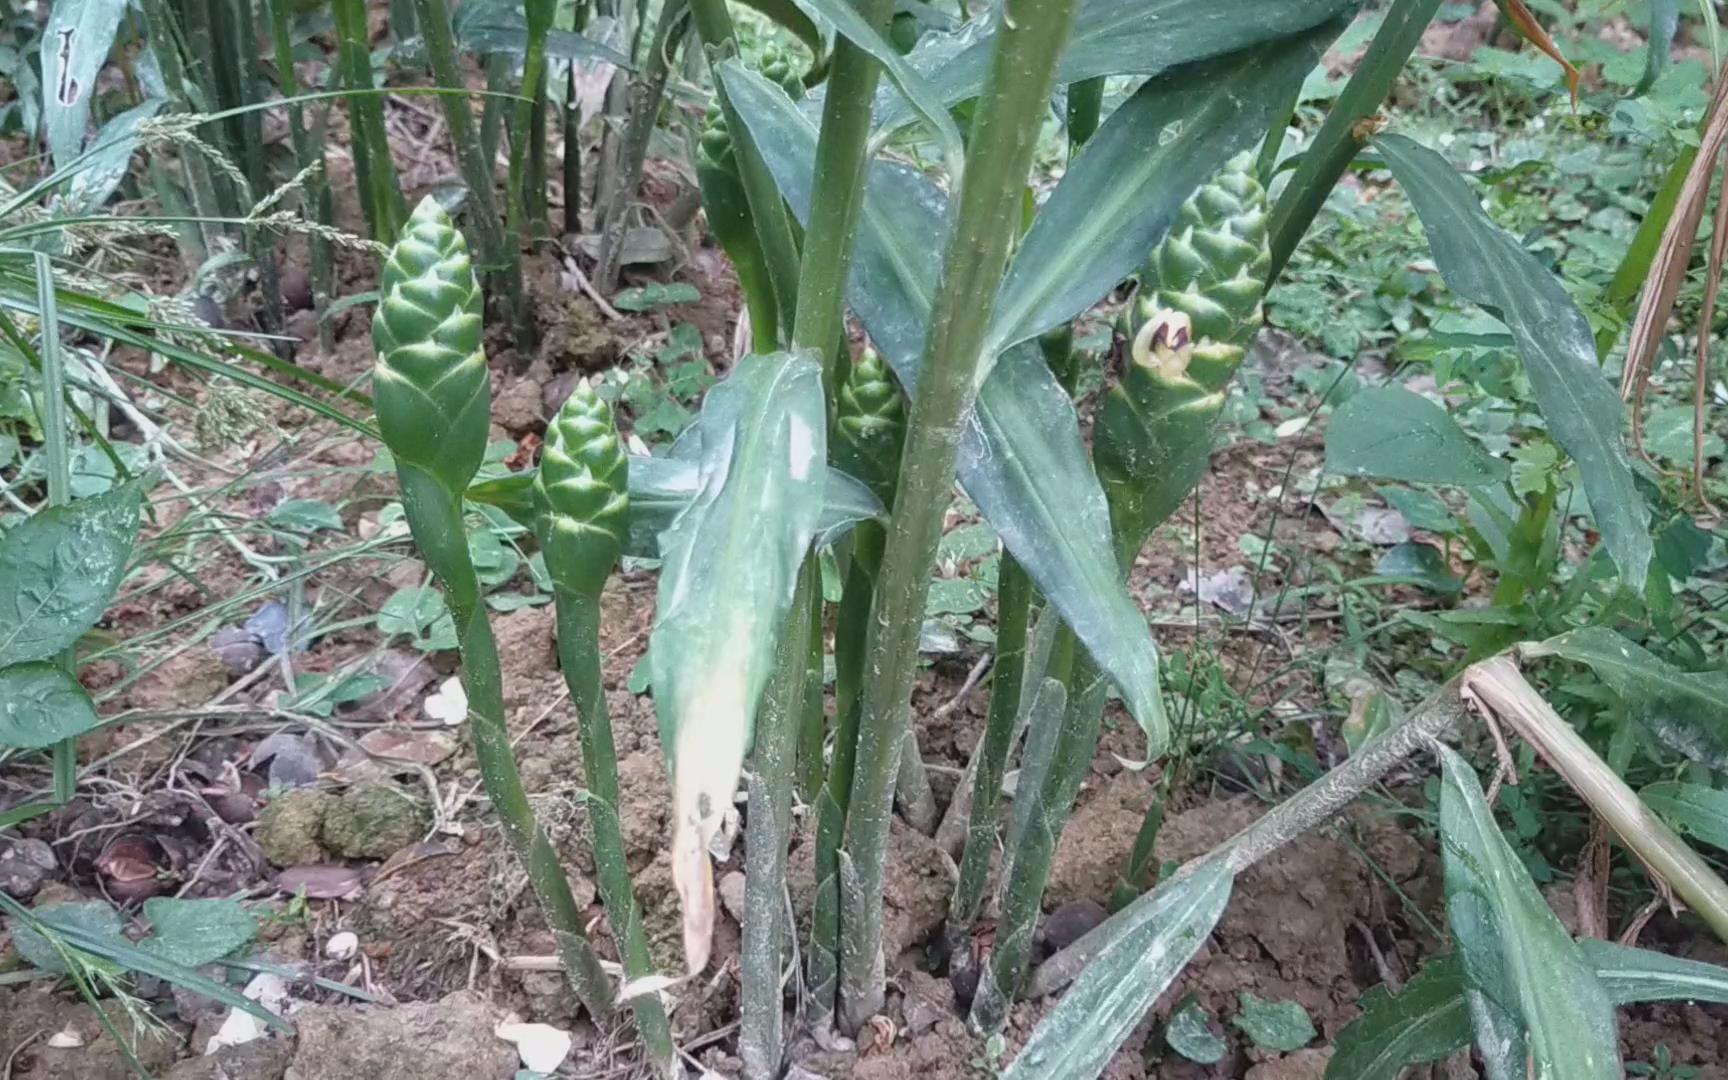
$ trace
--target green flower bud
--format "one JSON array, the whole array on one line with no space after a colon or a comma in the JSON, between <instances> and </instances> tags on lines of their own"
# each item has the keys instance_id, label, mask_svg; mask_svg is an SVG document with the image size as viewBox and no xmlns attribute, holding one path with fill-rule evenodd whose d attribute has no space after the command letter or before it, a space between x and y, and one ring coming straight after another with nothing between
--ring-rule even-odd
<instances>
[{"instance_id":1,"label":"green flower bud","mask_svg":"<svg viewBox=\"0 0 1728 1080\"><path fill-rule=\"evenodd\" d=\"M540 466L535 478L534 497L540 517L539 532L547 570L558 587L585 596L598 595L617 560L627 537L629 509L627 462L610 407L584 379L579 382L547 430Z\"/></svg>"},{"instance_id":2,"label":"green flower bud","mask_svg":"<svg viewBox=\"0 0 1728 1080\"><path fill-rule=\"evenodd\" d=\"M387 259L382 275L381 298L372 324L375 349L374 402L383 441L398 461L418 468L451 492L463 491L481 464L489 429L489 377L482 342L482 296L463 237L437 202L429 196L416 208Z\"/></svg>"},{"instance_id":3,"label":"green flower bud","mask_svg":"<svg viewBox=\"0 0 1728 1080\"><path fill-rule=\"evenodd\" d=\"M1113 522L1119 534L1141 540L1180 505L1204 473L1229 382L1261 324L1261 302L1270 265L1265 191L1253 173L1254 159L1247 153L1237 156L1184 204L1172 229L1147 262L1129 321L1132 360L1118 383L1105 396L1098 411L1094 439L1096 469L1110 503Z\"/></svg>"},{"instance_id":4,"label":"green flower bud","mask_svg":"<svg viewBox=\"0 0 1728 1080\"><path fill-rule=\"evenodd\" d=\"M1244 152L1228 162L1217 176L1185 202L1166 238L1153 253L1143 271L1129 332L1136 339L1161 312L1180 311L1189 318L1195 348L1189 375L1207 389L1222 389L1239 365L1261 322L1261 303L1270 266L1265 192L1254 173L1254 157Z\"/></svg>"},{"instance_id":5,"label":"green flower bud","mask_svg":"<svg viewBox=\"0 0 1728 1080\"><path fill-rule=\"evenodd\" d=\"M903 395L883 359L874 351L867 349L857 358L837 395L835 437L831 448L836 466L866 484L886 506L892 504L905 432L906 413Z\"/></svg>"}]
</instances>

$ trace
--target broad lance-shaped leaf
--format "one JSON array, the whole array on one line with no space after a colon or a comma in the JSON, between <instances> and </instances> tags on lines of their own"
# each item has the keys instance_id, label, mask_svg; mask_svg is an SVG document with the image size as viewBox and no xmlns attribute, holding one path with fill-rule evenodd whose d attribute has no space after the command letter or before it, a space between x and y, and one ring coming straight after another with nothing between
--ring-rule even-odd
<instances>
[{"instance_id":1,"label":"broad lance-shaped leaf","mask_svg":"<svg viewBox=\"0 0 1728 1080\"><path fill-rule=\"evenodd\" d=\"M810 353L747 356L705 397L697 423L700 475L696 496L662 535L657 618L650 639L653 686L662 742L672 761L674 793L673 871L683 908L686 959L692 973L706 965L715 914L712 875L707 849L732 801L752 735L755 712L768 679L801 564L815 536L821 511L826 453L826 421L820 362Z\"/></svg>"},{"instance_id":2,"label":"broad lance-shaped leaf","mask_svg":"<svg viewBox=\"0 0 1728 1080\"><path fill-rule=\"evenodd\" d=\"M1637 489L1621 437L1622 406L1597 361L1595 344L1589 325L1555 276L1487 217L1471 188L1441 156L1402 136L1384 135L1374 140L1422 222L1438 268L1451 290L1495 313L1511 330L1538 406L1557 443L1578 463L1591 511L1624 583L1642 595L1652 551L1647 509Z\"/></svg>"},{"instance_id":3,"label":"broad lance-shaped leaf","mask_svg":"<svg viewBox=\"0 0 1728 1080\"><path fill-rule=\"evenodd\" d=\"M1489 455L1442 406L1398 384L1361 389L1339 407L1328 424L1325 441L1325 458L1328 471L1347 476L1401 480L1407 482L1472 487L1502 482L1510 471L1506 463Z\"/></svg>"},{"instance_id":4,"label":"broad lance-shaped leaf","mask_svg":"<svg viewBox=\"0 0 1728 1080\"><path fill-rule=\"evenodd\" d=\"M661 558L661 534L695 498L701 484L701 467L698 461L668 456L631 455L625 460L628 477L628 523L622 554L645 559ZM884 518L884 505L862 482L837 468L825 467L822 510L813 543L819 547L836 542L860 522ZM533 491L538 470L530 470L475 482L464 493L470 501L498 508L519 524L531 530L539 529L539 514Z\"/></svg>"},{"instance_id":5,"label":"broad lance-shaped leaf","mask_svg":"<svg viewBox=\"0 0 1728 1080\"><path fill-rule=\"evenodd\" d=\"M1669 822L1678 832L1719 848L1728 849L1728 792L1694 783L1669 781L1647 785L1638 792L1639 797L1647 806Z\"/></svg>"},{"instance_id":6,"label":"broad lance-shaped leaf","mask_svg":"<svg viewBox=\"0 0 1728 1080\"><path fill-rule=\"evenodd\" d=\"M987 356L1073 319L1130 274L1170 229L1185 201L1239 151L1259 143L1342 25L1334 20L1306 32L1198 64L1182 66L1150 80L1113 113L1092 138L1038 212L998 293Z\"/></svg>"},{"instance_id":7,"label":"broad lance-shaped leaf","mask_svg":"<svg viewBox=\"0 0 1728 1080\"><path fill-rule=\"evenodd\" d=\"M1439 1060L1470 1045L1471 1031L1462 964L1454 953L1425 961L1418 975L1395 997L1383 985L1369 990L1360 1001L1362 1013L1337 1035L1334 1057L1328 1063L1325 1080L1398 1080L1407 1066ZM1728 968L1584 937L1575 943L1578 950L1614 1006L1653 1001L1728 1002Z\"/></svg>"},{"instance_id":8,"label":"broad lance-shaped leaf","mask_svg":"<svg viewBox=\"0 0 1728 1080\"><path fill-rule=\"evenodd\" d=\"M1474 770L1451 749L1438 746L1443 769L1440 815L1448 917L1462 960L1467 986L1484 999L1472 1011L1473 1024L1484 1051L1499 1059L1504 1029L1498 1021L1509 1020L1522 1032L1533 1069L1529 1080L1616 1080L1622 1075L1612 1003L1603 987L1537 889L1524 866L1508 844L1485 801Z\"/></svg>"},{"instance_id":9,"label":"broad lance-shaped leaf","mask_svg":"<svg viewBox=\"0 0 1728 1080\"><path fill-rule=\"evenodd\" d=\"M1360 0L1086 0L1079 12L1072 36L1057 71L1058 86L1101 76L1121 74L1156 75L1174 66L1242 50L1266 41L1299 34L1359 6ZM994 42L992 20L976 20L955 35L925 34L907 60L923 73L943 103L950 106L980 94ZM897 95L878 102L878 126L886 130L901 127L917 114Z\"/></svg>"},{"instance_id":10,"label":"broad lance-shaped leaf","mask_svg":"<svg viewBox=\"0 0 1728 1080\"><path fill-rule=\"evenodd\" d=\"M1118 578L1105 499L1086 455L1072 403L1039 356L1035 343L1027 342L1002 356L984 383L959 451L958 470L961 485L1120 691L1147 736L1152 755L1162 750L1168 728L1160 695L1157 653L1144 617ZM939 260L949 227L947 204L939 188L911 169L877 161L870 169L847 297L879 350L914 397ZM809 209L816 131L780 91L733 62L721 65L721 77L794 211L802 217Z\"/></svg>"},{"instance_id":11,"label":"broad lance-shaped leaf","mask_svg":"<svg viewBox=\"0 0 1728 1080\"><path fill-rule=\"evenodd\" d=\"M1524 643L1519 649L1526 658L1552 656L1589 666L1621 700L1627 711L1666 746L1712 768L1728 768L1728 672L1684 673L1642 648L1604 627L1583 627L1538 643Z\"/></svg>"},{"instance_id":12,"label":"broad lance-shaped leaf","mask_svg":"<svg viewBox=\"0 0 1728 1080\"><path fill-rule=\"evenodd\" d=\"M1212 860L1160 885L1108 920L1115 927L1110 938L1063 995L1056 1008L1037 1026L1028 1042L1003 1075L1005 1080L1091 1080L1100 1075L1106 1063L1206 940L1228 904L1234 877L1222 860Z\"/></svg>"},{"instance_id":13,"label":"broad lance-shaped leaf","mask_svg":"<svg viewBox=\"0 0 1728 1080\"><path fill-rule=\"evenodd\" d=\"M100 619L120 585L136 539L144 481L134 480L97 496L39 511L0 536L0 667L50 658L70 647Z\"/></svg>"}]
</instances>

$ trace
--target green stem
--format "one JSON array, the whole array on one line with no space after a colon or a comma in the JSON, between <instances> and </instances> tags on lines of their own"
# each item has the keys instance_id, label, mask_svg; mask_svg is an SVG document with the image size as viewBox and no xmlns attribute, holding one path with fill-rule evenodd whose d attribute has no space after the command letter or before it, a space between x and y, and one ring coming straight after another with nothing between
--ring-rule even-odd
<instances>
[{"instance_id":1,"label":"green stem","mask_svg":"<svg viewBox=\"0 0 1728 1080\"><path fill-rule=\"evenodd\" d=\"M1363 145L1358 125L1376 114L1440 6L1440 0L1395 0L1357 69L1338 98L1291 177L1270 217L1269 240L1271 267L1266 281L1274 284L1338 180Z\"/></svg>"},{"instance_id":2,"label":"green stem","mask_svg":"<svg viewBox=\"0 0 1728 1080\"><path fill-rule=\"evenodd\" d=\"M1057 62L1071 30L1077 0L1007 0L1001 8L989 75L977 109L952 236L945 259L908 426L881 575L875 595L859 733L857 765L842 854L850 862L857 889L847 891L842 919L840 1018L843 1029L856 1032L883 1002L882 895L894 783L909 716L909 699L917 664L917 644L945 508L951 496L959 441L974 398L986 326L1020 216L1022 195Z\"/></svg>"},{"instance_id":3,"label":"green stem","mask_svg":"<svg viewBox=\"0 0 1728 1080\"><path fill-rule=\"evenodd\" d=\"M843 37L836 40L824 104L813 174L811 206L797 292L799 302L792 337L795 346L824 350L827 384L834 393L834 351L830 346L844 330L844 293L851 265L859 211L865 186L872 107L881 67L869 54ZM852 0L859 16L885 37L895 9L894 0Z\"/></svg>"},{"instance_id":4,"label":"green stem","mask_svg":"<svg viewBox=\"0 0 1728 1080\"><path fill-rule=\"evenodd\" d=\"M288 109L290 135L298 167L303 170L322 160L322 149L316 150L306 125L303 107L296 100L299 90L294 71L291 42L291 14L288 0L269 0L273 49L280 93L290 102ZM331 243L327 237L315 233L308 238L311 286L321 339L332 332L323 316L330 300L332 277ZM319 219L319 225L331 224L317 214L329 183L321 171L309 181L302 204Z\"/></svg>"},{"instance_id":5,"label":"green stem","mask_svg":"<svg viewBox=\"0 0 1728 1080\"><path fill-rule=\"evenodd\" d=\"M468 197L484 258L503 286L519 357L525 366L539 336L523 282L519 249L508 241L496 203L494 172L473 126L470 108L466 96L445 94L439 96L468 190ZM448 8L445 0L416 0L428 58L434 79L440 86L461 88L466 85L456 59Z\"/></svg>"},{"instance_id":6,"label":"green stem","mask_svg":"<svg viewBox=\"0 0 1728 1080\"><path fill-rule=\"evenodd\" d=\"M636 900L618 815L621 799L614 735L605 696L600 660L600 607L598 598L559 588L556 597L557 641L559 660L579 722L589 830L596 871L595 879L627 976L632 979L654 974L641 910ZM668 1017L658 993L636 996L630 1003L648 1053L661 1075L671 1075L677 1060Z\"/></svg>"},{"instance_id":7,"label":"green stem","mask_svg":"<svg viewBox=\"0 0 1728 1080\"><path fill-rule=\"evenodd\" d=\"M470 731L484 788L513 851L522 863L555 940L567 974L579 998L596 1019L609 1016L613 1005L606 977L584 931L583 913L575 900L557 852L535 818L515 760L505 716L497 648L466 541L460 498L422 470L399 461L397 471L404 509L417 550L444 588L456 630L469 706Z\"/></svg>"},{"instance_id":8,"label":"green stem","mask_svg":"<svg viewBox=\"0 0 1728 1080\"><path fill-rule=\"evenodd\" d=\"M1161 830L1170 787L1169 778L1173 772L1166 770L1145 813L1123 872L1113 891L1109 906L1112 912L1121 910L1139 896L1147 886L1147 876L1155 851L1157 836Z\"/></svg>"},{"instance_id":9,"label":"green stem","mask_svg":"<svg viewBox=\"0 0 1728 1080\"><path fill-rule=\"evenodd\" d=\"M347 104L350 121L350 143L357 187L373 240L392 244L408 212L389 152L380 98L368 92L348 97ZM370 91L374 89L364 0L332 0L331 8L337 36L338 58L344 87L351 91Z\"/></svg>"},{"instance_id":10,"label":"green stem","mask_svg":"<svg viewBox=\"0 0 1728 1080\"><path fill-rule=\"evenodd\" d=\"M656 124L675 53L689 25L685 18L687 4L682 0L670 0L662 7L644 69L628 82L624 136L614 166L608 170L605 190L597 196L602 243L593 283L602 294L610 294L617 286L632 201L640 186L649 145Z\"/></svg>"},{"instance_id":11,"label":"green stem","mask_svg":"<svg viewBox=\"0 0 1728 1080\"><path fill-rule=\"evenodd\" d=\"M741 1026L738 1045L747 1080L772 1080L779 1075L783 1055L782 1018L784 1008L781 977L788 925L785 894L785 868L791 825L791 802L799 714L803 706L813 602L821 597L818 560L806 558L776 655L775 670L764 695L756 723L746 836L746 908L751 917L744 920L741 956Z\"/></svg>"},{"instance_id":12,"label":"green stem","mask_svg":"<svg viewBox=\"0 0 1728 1080\"><path fill-rule=\"evenodd\" d=\"M153 53L157 57L164 84L178 109L194 112L180 49L180 36L174 14L165 0L140 0ZM208 162L196 152L180 155L195 213L202 218L224 217ZM199 262L210 252L212 239L223 231L222 227L205 222L198 226L204 249Z\"/></svg>"},{"instance_id":13,"label":"green stem","mask_svg":"<svg viewBox=\"0 0 1728 1080\"><path fill-rule=\"evenodd\" d=\"M526 180L532 146L544 146L544 114L540 112L540 126L535 126L537 107L543 105L545 97L546 46L557 9L557 0L526 0L524 7L526 22L526 39L520 95L514 106L506 192L509 231L524 241L530 241L526 194Z\"/></svg>"},{"instance_id":14,"label":"green stem","mask_svg":"<svg viewBox=\"0 0 1728 1080\"><path fill-rule=\"evenodd\" d=\"M576 85L573 67L566 86L567 100L563 115L564 145L562 162L564 199L563 230L566 234L580 234L582 230L581 210L582 202L582 151L580 139L580 112L576 97Z\"/></svg>"},{"instance_id":15,"label":"green stem","mask_svg":"<svg viewBox=\"0 0 1728 1080\"><path fill-rule=\"evenodd\" d=\"M744 188L776 298L779 340L790 341L795 323L800 256L791 221L771 173L749 134L749 130L725 93L717 84L716 95L727 123ZM691 0L691 10L699 37L707 49L711 66L738 53L734 28L725 0ZM755 327L758 351L764 350L773 334L768 327Z\"/></svg>"},{"instance_id":16,"label":"green stem","mask_svg":"<svg viewBox=\"0 0 1728 1080\"><path fill-rule=\"evenodd\" d=\"M813 804L824 782L824 748L826 733L826 716L823 703L824 638L822 625L823 601L820 588L811 597L811 612L804 684L804 701L800 711L797 756L798 790L802 801Z\"/></svg>"},{"instance_id":17,"label":"green stem","mask_svg":"<svg viewBox=\"0 0 1728 1080\"><path fill-rule=\"evenodd\" d=\"M41 343L38 351L41 363L42 393L39 402L39 417L42 426L46 464L47 504L53 508L71 503L66 388L52 262L46 254L38 252L33 256ZM77 765L77 742L74 736L55 743L52 752L54 802L62 804L69 802L76 793ZM60 664L70 672L75 671L73 653L70 649L60 657Z\"/></svg>"},{"instance_id":18,"label":"green stem","mask_svg":"<svg viewBox=\"0 0 1728 1080\"><path fill-rule=\"evenodd\" d=\"M990 710L974 776L966 836L959 871L948 913L948 941L951 953L968 933L982 909L991 857L995 848L996 821L1003 781L1020 710L1032 597L1035 591L1025 570L1012 555L1004 553L1000 563L996 655L992 681Z\"/></svg>"}]
</instances>

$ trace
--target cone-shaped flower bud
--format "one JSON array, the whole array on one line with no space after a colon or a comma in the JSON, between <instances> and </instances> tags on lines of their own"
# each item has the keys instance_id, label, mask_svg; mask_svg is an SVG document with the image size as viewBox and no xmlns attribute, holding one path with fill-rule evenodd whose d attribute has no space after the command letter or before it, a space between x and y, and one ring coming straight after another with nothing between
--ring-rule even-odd
<instances>
[{"instance_id":1,"label":"cone-shaped flower bud","mask_svg":"<svg viewBox=\"0 0 1728 1080\"><path fill-rule=\"evenodd\" d=\"M902 394L882 358L875 351L867 349L857 358L837 395L835 437L832 451L837 467L866 484L886 506L892 503L905 431L906 411Z\"/></svg>"},{"instance_id":2,"label":"cone-shaped flower bud","mask_svg":"<svg viewBox=\"0 0 1728 1080\"><path fill-rule=\"evenodd\" d=\"M626 459L610 407L586 381L581 380L549 426L534 489L547 570L558 587L582 596L597 596L617 560L627 536L629 507Z\"/></svg>"}]
</instances>

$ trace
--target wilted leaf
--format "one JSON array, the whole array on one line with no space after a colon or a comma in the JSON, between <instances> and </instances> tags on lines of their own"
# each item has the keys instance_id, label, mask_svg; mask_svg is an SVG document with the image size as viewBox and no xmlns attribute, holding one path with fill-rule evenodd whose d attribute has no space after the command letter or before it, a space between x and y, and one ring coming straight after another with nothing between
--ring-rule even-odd
<instances>
[{"instance_id":1,"label":"wilted leaf","mask_svg":"<svg viewBox=\"0 0 1728 1080\"><path fill-rule=\"evenodd\" d=\"M1647 509L1637 488L1621 438L1622 405L1599 364L1591 327L1554 275L1486 216L1470 187L1441 156L1402 136L1384 135L1374 140L1421 219L1436 263L1451 290L1489 310L1507 324L1514 337L1537 404L1556 442L1577 462L1593 516L1625 584L1635 593L1643 593L1651 554Z\"/></svg>"},{"instance_id":2,"label":"wilted leaf","mask_svg":"<svg viewBox=\"0 0 1728 1080\"><path fill-rule=\"evenodd\" d=\"M1093 1080L1154 1003L1207 939L1229 900L1233 876L1222 861L1213 861L1167 881L1111 917L1104 925L1111 928L1111 936L1037 1028L1004 1075L1004 1080Z\"/></svg>"},{"instance_id":3,"label":"wilted leaf","mask_svg":"<svg viewBox=\"0 0 1728 1080\"><path fill-rule=\"evenodd\" d=\"M1710 672L1693 674L1681 672L1639 646L1603 627L1584 627L1538 643L1525 643L1520 650L1527 657L1554 656L1589 666L1621 700L1629 716L1645 725L1662 744L1712 768L1728 768L1728 673Z\"/></svg>"},{"instance_id":4,"label":"wilted leaf","mask_svg":"<svg viewBox=\"0 0 1728 1080\"><path fill-rule=\"evenodd\" d=\"M661 536L662 565L655 625L651 634L652 677L663 746L673 762L674 810L673 866L685 916L686 961L694 972L706 965L714 906L712 870L706 850L732 801L801 564L814 539L821 515L826 461L826 414L819 361L810 353L747 356L705 397L696 428L700 481L694 498Z\"/></svg>"},{"instance_id":5,"label":"wilted leaf","mask_svg":"<svg viewBox=\"0 0 1728 1080\"><path fill-rule=\"evenodd\" d=\"M1428 399L1396 384L1364 389L1347 400L1332 416L1326 432L1326 468L1342 475L1460 486L1475 486L1503 481L1509 469L1470 438L1446 411Z\"/></svg>"},{"instance_id":6,"label":"wilted leaf","mask_svg":"<svg viewBox=\"0 0 1728 1080\"><path fill-rule=\"evenodd\" d=\"M310 899L338 899L345 900L358 898L364 890L358 871L348 866L328 864L309 864L284 869L277 877L276 885L280 892L303 895Z\"/></svg>"},{"instance_id":7,"label":"wilted leaf","mask_svg":"<svg viewBox=\"0 0 1728 1080\"><path fill-rule=\"evenodd\" d=\"M102 616L120 584L136 538L144 482L136 480L99 496L41 510L0 537L0 666L50 658L73 645Z\"/></svg>"},{"instance_id":8,"label":"wilted leaf","mask_svg":"<svg viewBox=\"0 0 1728 1080\"><path fill-rule=\"evenodd\" d=\"M1486 803L1474 770L1449 747L1435 746L1443 765L1440 814L1448 919L1461 955L1467 986L1483 999L1470 1005L1478 1042L1486 1054L1501 1058L1509 1041L1506 1020L1522 1031L1533 1066L1530 1080L1617 1080L1621 1075L1615 1019L1610 999L1507 842Z\"/></svg>"}]
</instances>

